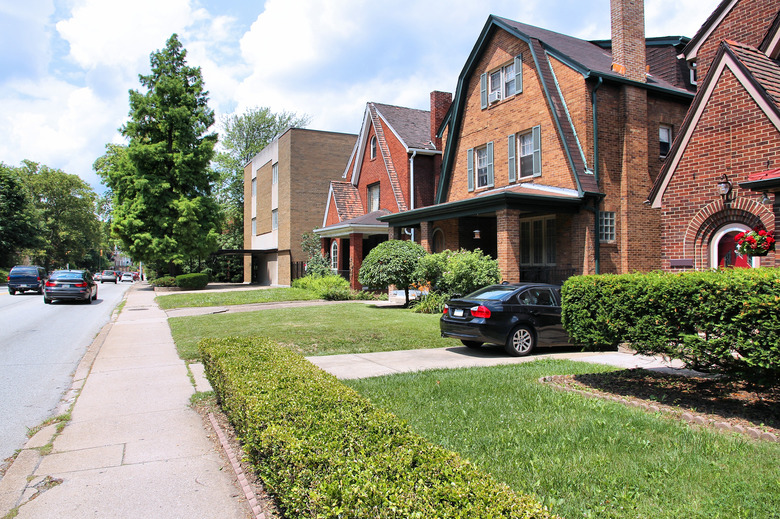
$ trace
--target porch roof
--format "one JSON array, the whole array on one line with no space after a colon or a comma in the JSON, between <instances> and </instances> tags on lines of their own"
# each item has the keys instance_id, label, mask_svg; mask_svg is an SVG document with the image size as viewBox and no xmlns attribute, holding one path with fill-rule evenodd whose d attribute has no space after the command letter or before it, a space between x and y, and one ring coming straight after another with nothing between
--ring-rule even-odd
<instances>
[{"instance_id":1,"label":"porch roof","mask_svg":"<svg viewBox=\"0 0 780 519\"><path fill-rule=\"evenodd\" d=\"M394 214L378 217L379 221L386 222L393 227L404 227L413 226L425 221L432 221L494 213L503 209L517 209L529 214L576 213L584 203L584 198L574 190L557 188L528 183L497 190L492 190L471 198L438 204Z\"/></svg>"},{"instance_id":2,"label":"porch roof","mask_svg":"<svg viewBox=\"0 0 780 519\"><path fill-rule=\"evenodd\" d=\"M780 192L780 168L776 168L765 171L753 173L750 174L746 182L739 183L739 186L745 189L749 189L755 191Z\"/></svg>"},{"instance_id":3,"label":"porch roof","mask_svg":"<svg viewBox=\"0 0 780 519\"><path fill-rule=\"evenodd\" d=\"M330 238L339 237L345 237L355 233L359 233L367 235L374 235L387 234L388 230L388 224L378 220L379 217L390 214L390 211L383 209L376 211L347 220L322 228L314 229L314 233L322 237Z\"/></svg>"}]
</instances>

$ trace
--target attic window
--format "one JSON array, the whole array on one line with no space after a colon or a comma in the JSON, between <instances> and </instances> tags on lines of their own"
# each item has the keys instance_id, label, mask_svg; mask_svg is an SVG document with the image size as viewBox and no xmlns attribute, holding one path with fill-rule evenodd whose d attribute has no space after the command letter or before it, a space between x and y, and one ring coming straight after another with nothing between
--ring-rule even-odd
<instances>
[{"instance_id":1,"label":"attic window","mask_svg":"<svg viewBox=\"0 0 780 519\"><path fill-rule=\"evenodd\" d=\"M481 106L483 109L503 99L506 99L522 92L522 55L518 55L513 61L491 72L482 74L480 78L480 88Z\"/></svg>"},{"instance_id":2,"label":"attic window","mask_svg":"<svg viewBox=\"0 0 780 519\"><path fill-rule=\"evenodd\" d=\"M377 150L377 141L376 136L372 136L370 143L370 159L373 160L376 158Z\"/></svg>"},{"instance_id":3,"label":"attic window","mask_svg":"<svg viewBox=\"0 0 780 519\"><path fill-rule=\"evenodd\" d=\"M665 158L669 152L671 144L672 138L672 127L665 125L659 125L659 137L660 157Z\"/></svg>"}]
</instances>

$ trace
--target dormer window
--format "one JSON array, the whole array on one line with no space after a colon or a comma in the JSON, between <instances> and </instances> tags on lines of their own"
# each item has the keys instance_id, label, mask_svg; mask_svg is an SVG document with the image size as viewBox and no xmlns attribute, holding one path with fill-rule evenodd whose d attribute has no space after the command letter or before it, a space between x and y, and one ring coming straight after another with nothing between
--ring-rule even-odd
<instances>
[{"instance_id":1,"label":"dormer window","mask_svg":"<svg viewBox=\"0 0 780 519\"><path fill-rule=\"evenodd\" d=\"M672 139L672 127L665 125L659 125L659 138L660 158L665 158L670 150Z\"/></svg>"},{"instance_id":2,"label":"dormer window","mask_svg":"<svg viewBox=\"0 0 780 519\"><path fill-rule=\"evenodd\" d=\"M373 160L376 158L377 150L377 141L376 136L372 136L371 140L370 141L370 159Z\"/></svg>"}]
</instances>

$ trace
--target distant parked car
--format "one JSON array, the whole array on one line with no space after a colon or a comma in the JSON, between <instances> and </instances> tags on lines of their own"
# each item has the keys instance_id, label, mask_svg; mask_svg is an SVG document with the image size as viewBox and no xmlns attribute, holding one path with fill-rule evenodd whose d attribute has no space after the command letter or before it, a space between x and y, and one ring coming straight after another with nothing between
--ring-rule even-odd
<instances>
[{"instance_id":1,"label":"distant parked car","mask_svg":"<svg viewBox=\"0 0 780 519\"><path fill-rule=\"evenodd\" d=\"M23 293L28 290L35 291L42 295L43 287L47 277L45 269L39 266L27 266L19 265L13 267L9 273L7 278L9 294L13 295L17 292Z\"/></svg>"},{"instance_id":2,"label":"distant parked car","mask_svg":"<svg viewBox=\"0 0 780 519\"><path fill-rule=\"evenodd\" d=\"M101 281L102 279L102 272L97 272L93 274L93 279L96 281Z\"/></svg>"},{"instance_id":3,"label":"distant parked car","mask_svg":"<svg viewBox=\"0 0 780 519\"><path fill-rule=\"evenodd\" d=\"M134 281L138 281L140 279L140 275L139 272L135 271L133 272L132 273Z\"/></svg>"},{"instance_id":4,"label":"distant parked car","mask_svg":"<svg viewBox=\"0 0 780 519\"><path fill-rule=\"evenodd\" d=\"M117 283L119 277L117 272L113 270L103 270L101 274L101 284L107 281Z\"/></svg>"},{"instance_id":5,"label":"distant parked car","mask_svg":"<svg viewBox=\"0 0 780 519\"><path fill-rule=\"evenodd\" d=\"M125 282L125 281L134 282L134 277L132 273L130 272L125 272L123 273L122 273L120 281Z\"/></svg>"},{"instance_id":6,"label":"distant parked car","mask_svg":"<svg viewBox=\"0 0 780 519\"><path fill-rule=\"evenodd\" d=\"M53 272L45 283L44 290L44 303L49 304L56 300L79 300L88 304L97 299L98 289L97 285L89 271L83 270L59 270Z\"/></svg>"},{"instance_id":7,"label":"distant parked car","mask_svg":"<svg viewBox=\"0 0 780 519\"><path fill-rule=\"evenodd\" d=\"M527 356L535 347L571 345L568 335L561 325L560 286L534 283L509 284L491 285L461 298L451 300L446 303L440 322L441 336L460 339L466 347L477 348L487 343L504 345L505 351L512 356Z\"/></svg>"}]
</instances>

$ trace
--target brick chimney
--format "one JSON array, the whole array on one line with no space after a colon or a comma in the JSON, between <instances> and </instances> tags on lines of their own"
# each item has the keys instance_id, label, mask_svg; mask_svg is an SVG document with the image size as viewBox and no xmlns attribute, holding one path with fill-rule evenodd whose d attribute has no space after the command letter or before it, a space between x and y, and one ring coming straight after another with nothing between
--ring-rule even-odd
<instances>
[{"instance_id":1,"label":"brick chimney","mask_svg":"<svg viewBox=\"0 0 780 519\"><path fill-rule=\"evenodd\" d=\"M442 140L436 137L436 134L443 121L446 114L449 109L452 102L452 94L447 92L435 91L430 93L430 139L434 144L437 150L442 150Z\"/></svg>"},{"instance_id":2,"label":"brick chimney","mask_svg":"<svg viewBox=\"0 0 780 519\"><path fill-rule=\"evenodd\" d=\"M634 81L646 82L646 74L647 68L646 59L644 11L644 0L610 0L611 14L612 52L613 59L612 70Z\"/></svg>"}]
</instances>

